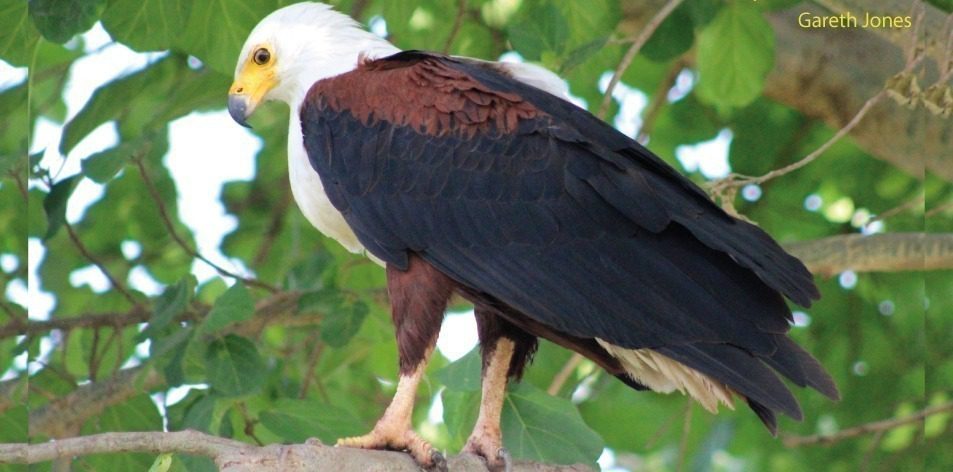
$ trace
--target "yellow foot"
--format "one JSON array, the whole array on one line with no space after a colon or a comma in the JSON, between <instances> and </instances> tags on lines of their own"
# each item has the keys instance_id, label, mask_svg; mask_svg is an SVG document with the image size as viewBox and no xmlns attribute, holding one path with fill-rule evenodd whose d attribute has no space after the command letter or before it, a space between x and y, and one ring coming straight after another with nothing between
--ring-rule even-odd
<instances>
[{"instance_id":1,"label":"yellow foot","mask_svg":"<svg viewBox=\"0 0 953 472\"><path fill-rule=\"evenodd\" d=\"M479 436L471 436L465 446L463 452L476 455L484 459L489 470L496 472L510 472L512 468L512 460L507 450L502 447L500 436L486 435Z\"/></svg>"},{"instance_id":2,"label":"yellow foot","mask_svg":"<svg viewBox=\"0 0 953 472\"><path fill-rule=\"evenodd\" d=\"M442 454L434 449L429 443L410 430L396 431L392 430L386 432L376 429L363 436L338 439L336 445L340 446L367 449L384 449L402 451L407 451L419 465L426 469L447 471L446 461Z\"/></svg>"}]
</instances>

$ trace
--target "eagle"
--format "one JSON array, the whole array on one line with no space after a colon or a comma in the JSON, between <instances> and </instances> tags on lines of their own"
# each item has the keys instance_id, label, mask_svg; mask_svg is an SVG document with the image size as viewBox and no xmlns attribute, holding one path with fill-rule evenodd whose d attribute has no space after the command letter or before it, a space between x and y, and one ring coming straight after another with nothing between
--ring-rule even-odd
<instances>
[{"instance_id":1,"label":"eagle","mask_svg":"<svg viewBox=\"0 0 953 472\"><path fill-rule=\"evenodd\" d=\"M353 252L363 253L384 266L399 357L399 378L394 398L369 435L338 440L340 446L407 451L422 466L439 465L443 456L412 430L411 417L417 388L431 356L449 299L457 294L473 303L482 358L482 398L477 421L463 451L481 455L493 469L508 465L499 425L507 381L519 379L542 338L580 354L635 390L685 393L711 412L742 399L774 435L779 412L800 421L800 405L778 375L837 400L836 384L817 360L787 337L793 319L785 298L805 307L820 296L810 272L760 228L727 214L698 187L640 144L566 99L566 85L550 70L524 63L499 63L413 50L403 51L328 5L308 2L289 5L268 15L253 29L242 48L227 101L231 117L243 126L260 103L274 99L290 105L288 160L292 194L309 223Z\"/></svg>"}]
</instances>

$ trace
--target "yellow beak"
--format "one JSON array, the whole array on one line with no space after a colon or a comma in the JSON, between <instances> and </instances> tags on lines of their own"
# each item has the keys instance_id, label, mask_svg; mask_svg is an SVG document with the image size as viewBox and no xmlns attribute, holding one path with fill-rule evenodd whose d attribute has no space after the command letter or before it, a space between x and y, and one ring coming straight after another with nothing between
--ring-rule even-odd
<instances>
[{"instance_id":1,"label":"yellow beak","mask_svg":"<svg viewBox=\"0 0 953 472\"><path fill-rule=\"evenodd\" d=\"M278 82L275 76L273 64L259 65L249 60L244 66L229 89L227 106L230 116L239 124L246 127L251 127L246 121L250 117L268 92L276 86Z\"/></svg>"}]
</instances>

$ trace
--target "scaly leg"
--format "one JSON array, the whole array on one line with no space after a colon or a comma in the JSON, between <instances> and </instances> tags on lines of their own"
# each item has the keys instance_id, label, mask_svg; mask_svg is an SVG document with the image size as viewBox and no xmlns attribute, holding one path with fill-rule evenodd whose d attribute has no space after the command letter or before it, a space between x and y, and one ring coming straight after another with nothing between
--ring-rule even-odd
<instances>
[{"instance_id":1,"label":"scaly leg","mask_svg":"<svg viewBox=\"0 0 953 472\"><path fill-rule=\"evenodd\" d=\"M363 436L338 439L337 445L342 446L373 449L407 450L419 464L430 468L442 460L438 453L434 450L430 444L418 436L412 429L411 421L417 388L423 374L429 355L429 351L417 369L408 375L400 375L397 390L390 404L371 432Z\"/></svg>"},{"instance_id":2,"label":"scaly leg","mask_svg":"<svg viewBox=\"0 0 953 472\"><path fill-rule=\"evenodd\" d=\"M415 255L410 257L407 269L402 270L391 265L387 266L388 287L399 352L400 374L396 393L391 403L372 431L364 436L340 439L336 445L369 449L407 450L420 466L446 469L444 458L412 430L412 415L417 389L436 341L447 303L455 286L452 280Z\"/></svg>"},{"instance_id":3,"label":"scaly leg","mask_svg":"<svg viewBox=\"0 0 953 472\"><path fill-rule=\"evenodd\" d=\"M510 468L509 457L502 445L502 436L500 426L502 408L510 365L514 350L514 342L508 338L499 338L490 355L484 371L482 386L482 399L477 421L471 434L465 446L463 451L481 456L486 460L489 467L496 470L506 470Z\"/></svg>"}]
</instances>

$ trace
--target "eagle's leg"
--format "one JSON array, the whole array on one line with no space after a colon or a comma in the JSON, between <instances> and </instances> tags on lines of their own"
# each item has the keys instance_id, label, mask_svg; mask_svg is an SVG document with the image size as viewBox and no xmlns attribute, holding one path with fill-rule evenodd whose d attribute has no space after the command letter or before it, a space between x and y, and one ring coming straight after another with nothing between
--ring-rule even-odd
<instances>
[{"instance_id":1,"label":"eagle's leg","mask_svg":"<svg viewBox=\"0 0 953 472\"><path fill-rule=\"evenodd\" d=\"M509 455L503 447L500 421L507 382L511 377L519 378L537 347L537 338L511 324L498 315L496 310L478 304L475 310L483 359L482 398L477 421L463 451L482 456L492 470L509 470L511 465Z\"/></svg>"},{"instance_id":2,"label":"eagle's leg","mask_svg":"<svg viewBox=\"0 0 953 472\"><path fill-rule=\"evenodd\" d=\"M391 265L387 266L388 289L396 332L400 365L398 386L394 398L371 432L363 436L341 439L336 443L341 446L376 449L407 450L420 465L426 467L441 466L442 456L412 430L412 414L418 386L434 347L446 307L454 287L453 281L418 257L411 256L407 270L401 270Z\"/></svg>"}]
</instances>

